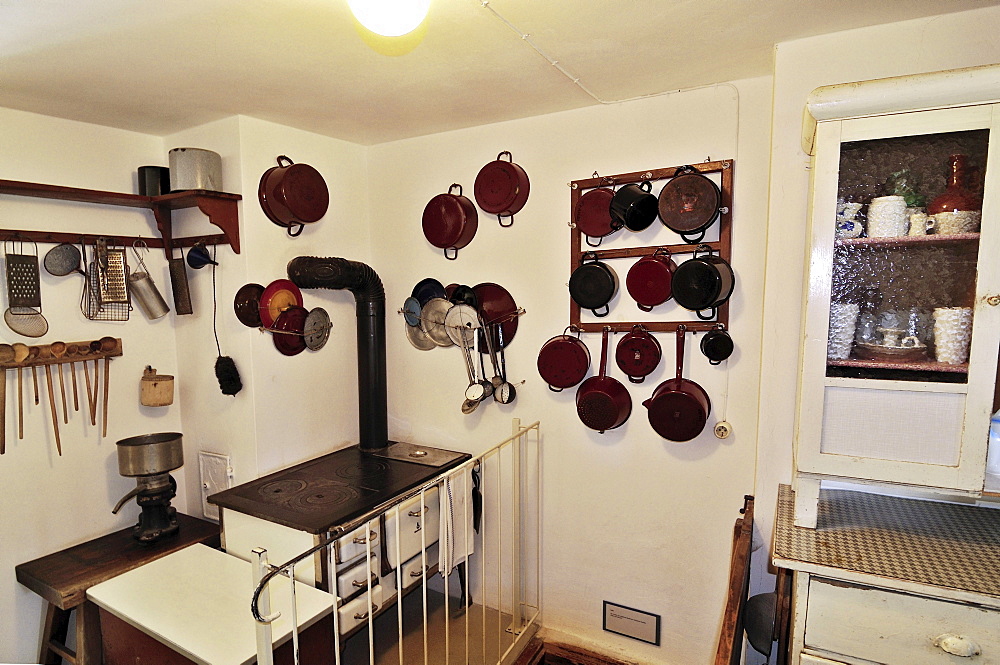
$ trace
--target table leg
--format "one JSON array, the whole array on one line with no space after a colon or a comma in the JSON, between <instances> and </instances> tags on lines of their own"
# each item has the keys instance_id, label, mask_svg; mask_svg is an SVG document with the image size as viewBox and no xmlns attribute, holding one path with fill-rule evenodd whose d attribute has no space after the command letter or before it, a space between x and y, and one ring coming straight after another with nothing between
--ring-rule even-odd
<instances>
[{"instance_id":1,"label":"table leg","mask_svg":"<svg viewBox=\"0 0 1000 665\"><path fill-rule=\"evenodd\" d=\"M99 608L92 602L86 601L77 608L76 636L77 640L77 658L76 665L102 665L102 641Z\"/></svg>"},{"instance_id":2,"label":"table leg","mask_svg":"<svg viewBox=\"0 0 1000 665\"><path fill-rule=\"evenodd\" d=\"M68 630L69 618L71 610L63 610L52 604L48 604L42 636L42 642L40 651L39 662L45 665L61 665L64 655L68 655L65 645Z\"/></svg>"}]
</instances>

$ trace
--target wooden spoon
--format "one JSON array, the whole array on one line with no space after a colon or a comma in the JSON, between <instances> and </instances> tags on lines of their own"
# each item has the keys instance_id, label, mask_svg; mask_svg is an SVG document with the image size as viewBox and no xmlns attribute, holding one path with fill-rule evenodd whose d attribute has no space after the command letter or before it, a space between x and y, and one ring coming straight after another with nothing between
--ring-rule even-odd
<instances>
[{"instance_id":1,"label":"wooden spoon","mask_svg":"<svg viewBox=\"0 0 1000 665\"><path fill-rule=\"evenodd\" d=\"M15 354L14 361L18 364L16 376L17 380L18 410L18 440L23 439L23 377L21 363L28 357L29 353L28 346L22 343L15 343L11 345Z\"/></svg>"},{"instance_id":2,"label":"wooden spoon","mask_svg":"<svg viewBox=\"0 0 1000 665\"><path fill-rule=\"evenodd\" d=\"M102 417L102 435L107 437L108 419L109 389L110 355L104 355L104 391ZM100 339L101 349L104 353L109 353L117 348L117 340L109 335Z\"/></svg>"},{"instance_id":3,"label":"wooden spoon","mask_svg":"<svg viewBox=\"0 0 1000 665\"><path fill-rule=\"evenodd\" d=\"M31 368L32 376L34 401L35 405L40 404L38 385L37 366L32 363ZM36 346L29 346L28 349L29 353L28 356L28 360L33 360L39 357L40 351L40 347Z\"/></svg>"},{"instance_id":4,"label":"wooden spoon","mask_svg":"<svg viewBox=\"0 0 1000 665\"><path fill-rule=\"evenodd\" d=\"M3 375L0 379L0 455L5 454L6 416L5 408L6 404L6 368L2 368ZM0 344L0 363L8 363L14 361L15 353L13 347L8 344Z\"/></svg>"},{"instance_id":5,"label":"wooden spoon","mask_svg":"<svg viewBox=\"0 0 1000 665\"><path fill-rule=\"evenodd\" d=\"M71 359L69 362L71 370L71 380L73 396L74 411L80 411L79 407L78 390L75 363L72 359L77 356L79 348L77 344L69 344L66 348L66 356Z\"/></svg>"},{"instance_id":6,"label":"wooden spoon","mask_svg":"<svg viewBox=\"0 0 1000 665\"><path fill-rule=\"evenodd\" d=\"M64 420L64 424L68 424L68 410L63 372L62 369L62 362L56 364L55 369L58 379ZM50 343L49 349L53 358L60 359L65 356L67 346L64 342L58 341Z\"/></svg>"},{"instance_id":7,"label":"wooden spoon","mask_svg":"<svg viewBox=\"0 0 1000 665\"><path fill-rule=\"evenodd\" d=\"M44 368L53 427L58 454L62 455L57 409L55 402L52 376L50 364L45 364ZM51 350L46 346L44 347L31 347L39 350L36 357L44 359L51 355Z\"/></svg>"}]
</instances>

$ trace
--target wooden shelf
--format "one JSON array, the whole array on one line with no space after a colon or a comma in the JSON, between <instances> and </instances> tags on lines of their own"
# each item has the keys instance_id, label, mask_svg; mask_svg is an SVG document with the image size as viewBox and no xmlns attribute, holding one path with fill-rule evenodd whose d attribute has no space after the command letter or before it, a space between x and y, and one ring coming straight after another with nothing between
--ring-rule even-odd
<instances>
[{"instance_id":1,"label":"wooden shelf","mask_svg":"<svg viewBox=\"0 0 1000 665\"><path fill-rule=\"evenodd\" d=\"M734 160L721 160L691 165L701 173L721 173L721 212L717 221L719 232L719 240L694 244L689 243L609 249L601 249L584 246L582 233L575 225L571 225L571 266L578 266L585 254L594 254L600 259L634 258L648 255L659 248L665 248L672 254L692 253L701 245L706 245L727 262L731 262L732 196ZM635 325L641 325L650 332L674 332L682 324L691 332L707 331L717 328L720 323L729 329L729 299L717 308L717 314L714 320L656 321L621 321L609 320L585 323L581 321L581 307L570 297L570 323L582 332L602 332L606 327L615 332L630 332ZM570 183L571 193L570 219L584 190L607 185L612 181L615 186L673 178L680 167L675 166L653 170L575 180ZM624 289L624 279L620 288Z\"/></svg>"},{"instance_id":2,"label":"wooden shelf","mask_svg":"<svg viewBox=\"0 0 1000 665\"><path fill-rule=\"evenodd\" d=\"M836 367L849 367L871 369L902 370L917 371L942 372L964 374L968 373L968 364L948 364L929 360L914 362L910 362L875 360L867 360L850 358L845 360L828 360L826 365Z\"/></svg>"},{"instance_id":3,"label":"wooden shelf","mask_svg":"<svg viewBox=\"0 0 1000 665\"><path fill-rule=\"evenodd\" d=\"M177 192L155 197L8 180L0 180L0 194L105 205L148 209L152 211L161 238L140 238L151 247L163 248L169 258L173 247L189 247L199 242L206 244L229 244L235 253L240 253L239 227L237 202L243 198L237 194L199 190ZM208 217L210 222L221 230L223 234L192 236L177 239L172 237L171 211L196 207ZM113 238L122 242L139 240L139 236L129 236L112 233L75 233L1 229L1 233L32 241L53 243L70 242L94 243L100 237Z\"/></svg>"},{"instance_id":4,"label":"wooden shelf","mask_svg":"<svg viewBox=\"0 0 1000 665\"><path fill-rule=\"evenodd\" d=\"M938 246L962 244L978 244L980 237L980 233L966 233L962 234L935 234L920 236L910 236L862 238L842 238L835 240L834 247L903 247Z\"/></svg>"}]
</instances>

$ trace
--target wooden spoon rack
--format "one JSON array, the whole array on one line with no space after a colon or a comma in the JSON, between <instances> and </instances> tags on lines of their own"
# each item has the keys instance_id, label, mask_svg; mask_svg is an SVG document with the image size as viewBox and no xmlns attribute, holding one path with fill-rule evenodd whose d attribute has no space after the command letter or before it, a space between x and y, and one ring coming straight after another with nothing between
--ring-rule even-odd
<instances>
[{"instance_id":1,"label":"wooden spoon rack","mask_svg":"<svg viewBox=\"0 0 1000 665\"><path fill-rule=\"evenodd\" d=\"M573 268L579 265L585 253L592 253L600 260L647 256L660 247L666 248L672 255L691 253L701 244L707 245L722 258L731 262L732 195L734 161L730 159L692 164L700 173L720 173L721 206L723 210L718 217L719 240L694 244L676 244L606 249L583 247L582 231L571 223L571 241L570 264ZM719 307L715 320L655 321L618 321L610 319L596 322L581 322L581 308L570 297L570 323L582 332L602 332L606 326L615 332L628 332L636 325L641 325L651 332L674 332L681 323L690 331L707 331L717 327L720 323L728 329L729 317L729 301ZM611 184L617 187L629 184L673 178L680 166L606 176L597 176L570 182L571 194L570 218L572 221L579 199L586 190ZM624 277L622 276L622 289L624 289Z\"/></svg>"},{"instance_id":2,"label":"wooden spoon rack","mask_svg":"<svg viewBox=\"0 0 1000 665\"><path fill-rule=\"evenodd\" d=\"M152 211L160 238L141 238L150 247L163 248L168 258L172 258L171 249L175 247L190 247L197 243L212 244L229 244L235 253L240 253L239 225L237 203L242 197L237 194L198 190L171 193L155 197L8 180L0 180L0 194L148 209ZM196 207L209 218L209 222L221 229L222 234L173 238L171 212L175 210ZM99 237L113 237L120 241L132 243L140 238L112 233L93 234L2 229L9 236L37 242L54 243L68 242L94 244Z\"/></svg>"},{"instance_id":3,"label":"wooden spoon rack","mask_svg":"<svg viewBox=\"0 0 1000 665\"><path fill-rule=\"evenodd\" d=\"M105 358L119 357L123 355L122 342L120 338L105 337L99 340L89 340L65 343L67 352L60 357L55 357L52 351L52 344L40 345L26 345L29 349L36 348L42 350L37 356L27 358L19 362L13 360L5 362L0 361L0 369L11 369L36 367L74 362L80 362ZM71 355L68 350L75 345L80 351ZM85 354L82 349L86 349Z\"/></svg>"}]
</instances>

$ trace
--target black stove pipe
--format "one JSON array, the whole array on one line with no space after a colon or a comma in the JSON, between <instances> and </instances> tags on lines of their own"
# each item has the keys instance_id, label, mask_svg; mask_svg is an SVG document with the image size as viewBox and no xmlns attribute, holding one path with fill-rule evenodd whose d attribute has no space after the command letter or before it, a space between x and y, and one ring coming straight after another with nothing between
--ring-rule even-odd
<instances>
[{"instance_id":1,"label":"black stove pipe","mask_svg":"<svg viewBox=\"0 0 1000 665\"><path fill-rule=\"evenodd\" d=\"M383 285L377 273L366 264L341 258L328 258L302 256L292 259L287 266L289 280L301 288L348 289L354 294L356 302L357 330L360 450L376 450L388 447L385 314L385 294Z\"/></svg>"}]
</instances>

